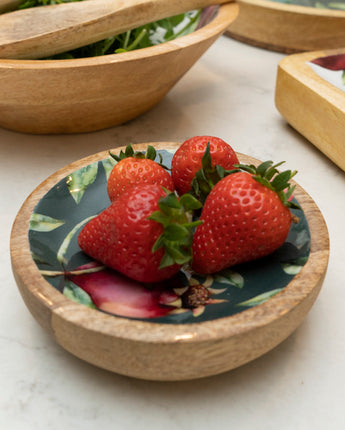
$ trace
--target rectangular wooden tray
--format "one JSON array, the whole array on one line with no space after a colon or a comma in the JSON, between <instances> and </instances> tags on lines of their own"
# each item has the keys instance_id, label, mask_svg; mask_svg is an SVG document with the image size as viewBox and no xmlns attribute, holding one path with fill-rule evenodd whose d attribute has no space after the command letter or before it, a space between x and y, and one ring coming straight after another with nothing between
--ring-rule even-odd
<instances>
[{"instance_id":1,"label":"rectangular wooden tray","mask_svg":"<svg viewBox=\"0 0 345 430\"><path fill-rule=\"evenodd\" d=\"M343 90L321 76L309 62L322 58L321 62L325 62L325 57L334 56L333 60L341 54L345 55L345 48L327 51L317 51L292 55L285 58L279 63L275 91L275 102L278 110L287 122L311 142L345 172L345 85Z\"/></svg>"}]
</instances>

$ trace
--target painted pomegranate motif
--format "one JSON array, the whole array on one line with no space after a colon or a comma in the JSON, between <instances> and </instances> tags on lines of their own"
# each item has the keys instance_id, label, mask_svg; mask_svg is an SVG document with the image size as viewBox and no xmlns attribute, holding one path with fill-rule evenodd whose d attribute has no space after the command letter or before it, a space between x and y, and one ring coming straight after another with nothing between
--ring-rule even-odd
<instances>
[{"instance_id":1,"label":"painted pomegranate motif","mask_svg":"<svg viewBox=\"0 0 345 430\"><path fill-rule=\"evenodd\" d=\"M188 281L189 285L185 285L179 277L172 278L169 282L151 284L146 286L115 271L93 262L79 267L73 271L65 274L67 279L88 294L96 308L115 315L136 318L155 318L191 310L196 317L203 312L206 305L220 303L225 300L215 300L211 295L222 293L226 289L210 289L213 282L212 277L208 277L202 285L191 276Z\"/></svg>"},{"instance_id":2,"label":"painted pomegranate motif","mask_svg":"<svg viewBox=\"0 0 345 430\"><path fill-rule=\"evenodd\" d=\"M147 288L138 282L122 275L114 270L106 268L92 273L72 275L67 276L69 280L79 287L89 295L92 301L98 309L121 316L127 316L137 318L152 318L164 316L173 312L181 308L181 300L172 289L168 289L162 285L158 284L151 288ZM94 262L89 264L82 266L76 270L80 271L98 266Z\"/></svg>"}]
</instances>

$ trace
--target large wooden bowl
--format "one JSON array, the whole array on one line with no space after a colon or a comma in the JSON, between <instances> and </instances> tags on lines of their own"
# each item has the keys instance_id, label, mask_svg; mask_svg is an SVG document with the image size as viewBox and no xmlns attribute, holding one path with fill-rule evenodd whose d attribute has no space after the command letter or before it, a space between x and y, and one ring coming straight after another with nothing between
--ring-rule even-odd
<instances>
[{"instance_id":1,"label":"large wooden bowl","mask_svg":"<svg viewBox=\"0 0 345 430\"><path fill-rule=\"evenodd\" d=\"M309 7L268 0L238 0L239 8L239 15L235 22L231 24L226 34L241 41L270 50L288 53L338 48L343 47L345 39L345 11L341 10L321 9L313 7Z\"/></svg>"},{"instance_id":2,"label":"large wooden bowl","mask_svg":"<svg viewBox=\"0 0 345 430\"><path fill-rule=\"evenodd\" d=\"M75 133L92 131L120 124L132 119L145 112L158 103L199 58L226 29L237 16L238 8L236 4L226 4L221 6L217 15L209 24L190 34L169 42L149 48L118 54L83 59L63 60L0 60L0 126L6 128L22 132L42 134L51 133Z\"/></svg>"},{"instance_id":3,"label":"large wooden bowl","mask_svg":"<svg viewBox=\"0 0 345 430\"><path fill-rule=\"evenodd\" d=\"M218 374L240 366L266 353L285 339L299 326L312 306L320 290L326 271L329 253L328 232L322 215L309 195L298 184L294 194L303 209L310 233L310 249L307 260L298 273L288 278L284 287L266 300L227 316L219 313L220 303L213 304L207 319L191 315L192 321L186 320L183 313L181 319L157 322L153 318L135 319L105 313L73 301L61 292L44 278L32 256L29 240L29 223L33 212L39 203L45 202L40 210L48 211L46 204L52 201L52 187L76 209L69 193L63 190L66 186L66 180L70 181L72 173L96 162L102 165L108 157L108 152L102 152L73 163L52 175L35 190L24 203L14 222L11 238L11 256L13 272L21 294L29 310L42 327L65 349L85 361L114 372L139 378L155 380L185 380ZM261 259L255 269L250 265L255 295L260 282L258 274L265 265ZM174 150L179 146L176 142L156 144L157 149ZM101 180L100 188L90 188L90 193L100 194L105 186L104 173L99 172ZM269 278L265 276L262 282L269 291L278 276ZM258 164L257 160L239 153L240 161ZM61 204L57 204L50 216L61 217ZM238 288L233 286L225 307L233 298ZM302 247L304 232L299 230L298 248ZM48 245L47 252L51 254L52 242L46 242L47 233L43 232L44 240ZM274 257L270 256L265 264L271 265ZM136 149L144 149L148 144L141 144ZM90 199L83 200L90 207ZM278 273L284 274L279 264ZM49 200L43 198L49 193ZM69 216L74 211L67 210Z\"/></svg>"}]
</instances>

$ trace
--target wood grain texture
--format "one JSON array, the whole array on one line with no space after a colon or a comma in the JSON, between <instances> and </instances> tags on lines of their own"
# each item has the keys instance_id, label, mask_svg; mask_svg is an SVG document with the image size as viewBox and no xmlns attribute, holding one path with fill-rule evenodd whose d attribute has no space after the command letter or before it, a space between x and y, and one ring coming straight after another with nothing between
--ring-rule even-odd
<instances>
[{"instance_id":1,"label":"wood grain texture","mask_svg":"<svg viewBox=\"0 0 345 430\"><path fill-rule=\"evenodd\" d=\"M313 71L307 62L317 58L341 53L345 53L345 48L342 49L295 54L285 58L279 63L276 83L275 100L276 107L289 124L297 130L343 170L345 170L345 93L322 78Z\"/></svg>"},{"instance_id":2,"label":"wood grain texture","mask_svg":"<svg viewBox=\"0 0 345 430\"><path fill-rule=\"evenodd\" d=\"M108 152L102 152L75 162L52 175L38 187L25 201L14 222L11 237L11 258L13 271L18 287L29 310L43 328L49 332L62 347L76 356L99 367L128 376L153 380L186 380L214 375L230 370L246 363L269 351L289 336L303 320L313 304L320 290L326 271L329 253L329 242L327 228L319 210L309 195L297 184L295 195L302 206L308 221L311 234L311 252L307 263L284 290L263 304L249 309L232 316L200 323L172 325L137 321L105 314L71 301L61 294L40 275L30 253L28 238L29 219L36 204L55 184L71 172L108 156ZM178 148L179 143L149 143L159 148ZM257 164L259 161L239 153L240 161ZM145 149L148 144L136 145L137 150ZM114 152L125 148L115 148Z\"/></svg>"},{"instance_id":3,"label":"wood grain texture","mask_svg":"<svg viewBox=\"0 0 345 430\"><path fill-rule=\"evenodd\" d=\"M213 5L213 0L98 0L97 1L77 2L58 4L42 7L25 9L6 14L0 16L0 58L25 59L36 59L43 58L78 48L139 27L146 24L193 10ZM218 3L225 3L229 0L218 0Z\"/></svg>"},{"instance_id":4,"label":"wood grain texture","mask_svg":"<svg viewBox=\"0 0 345 430\"><path fill-rule=\"evenodd\" d=\"M42 134L53 133L76 133L93 131L121 124L142 114L157 104L170 90L224 31L237 15L239 7L235 4L224 4L220 9L216 17L206 26L190 34L164 44L125 53L83 59L63 60L0 60L0 126L21 132Z\"/></svg>"},{"instance_id":5,"label":"wood grain texture","mask_svg":"<svg viewBox=\"0 0 345 430\"><path fill-rule=\"evenodd\" d=\"M228 28L226 35L252 45L275 51L291 54L292 53L315 50L339 48L345 46L345 11L313 8L280 3L266 0L239 0L238 3L240 8L238 17Z\"/></svg>"}]
</instances>

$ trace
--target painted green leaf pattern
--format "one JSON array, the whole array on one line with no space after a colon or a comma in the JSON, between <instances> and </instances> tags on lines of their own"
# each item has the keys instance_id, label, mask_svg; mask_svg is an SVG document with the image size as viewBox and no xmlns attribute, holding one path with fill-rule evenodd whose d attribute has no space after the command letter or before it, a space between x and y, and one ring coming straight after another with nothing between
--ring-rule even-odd
<instances>
[{"instance_id":1,"label":"painted green leaf pattern","mask_svg":"<svg viewBox=\"0 0 345 430\"><path fill-rule=\"evenodd\" d=\"M310 239L309 240L308 231L307 233L304 228L300 232L299 229L300 228L297 223L296 229L296 233L297 233L295 241L295 245L299 248L301 248L307 244L308 244Z\"/></svg>"},{"instance_id":2,"label":"painted green leaf pattern","mask_svg":"<svg viewBox=\"0 0 345 430\"><path fill-rule=\"evenodd\" d=\"M242 288L244 284L244 280L242 276L238 273L231 270L226 270L221 272L214 275L214 281L216 282L228 284L232 285L238 288Z\"/></svg>"},{"instance_id":3,"label":"painted green leaf pattern","mask_svg":"<svg viewBox=\"0 0 345 430\"><path fill-rule=\"evenodd\" d=\"M106 178L108 179L111 172L116 163L114 159L113 158L110 158L102 160L102 164L106 174Z\"/></svg>"},{"instance_id":4,"label":"painted green leaf pattern","mask_svg":"<svg viewBox=\"0 0 345 430\"><path fill-rule=\"evenodd\" d=\"M31 251L31 256L36 263L44 263L45 265L46 261L37 255L36 253L32 252Z\"/></svg>"},{"instance_id":5,"label":"painted green leaf pattern","mask_svg":"<svg viewBox=\"0 0 345 430\"><path fill-rule=\"evenodd\" d=\"M87 218L78 223L67 235L64 239L57 253L57 260L61 263L66 264L67 262L65 258L65 255L69 246L71 241L79 229L96 216L91 216Z\"/></svg>"},{"instance_id":6,"label":"painted green leaf pattern","mask_svg":"<svg viewBox=\"0 0 345 430\"><path fill-rule=\"evenodd\" d=\"M36 213L33 213L31 216L29 227L30 230L41 232L48 232L54 230L64 224L65 222L64 220L60 220L44 215Z\"/></svg>"},{"instance_id":7,"label":"painted green leaf pattern","mask_svg":"<svg viewBox=\"0 0 345 430\"><path fill-rule=\"evenodd\" d=\"M298 274L305 264L307 262L308 258L306 257L301 257L292 262L286 263L281 263L282 268L286 274L294 276L294 275Z\"/></svg>"},{"instance_id":8,"label":"painted green leaf pattern","mask_svg":"<svg viewBox=\"0 0 345 430\"><path fill-rule=\"evenodd\" d=\"M295 275L299 273L303 266L297 265L296 264L282 263L282 268L286 274L291 275Z\"/></svg>"},{"instance_id":9,"label":"painted green leaf pattern","mask_svg":"<svg viewBox=\"0 0 345 430\"><path fill-rule=\"evenodd\" d=\"M70 174L67 178L66 182L69 190L76 203L79 204L86 190L95 180L97 175L98 169L98 162L91 164L76 171Z\"/></svg>"},{"instance_id":10,"label":"painted green leaf pattern","mask_svg":"<svg viewBox=\"0 0 345 430\"><path fill-rule=\"evenodd\" d=\"M64 295L68 298L73 301L84 305L91 308L96 308L90 297L86 292L76 285L67 279L65 282L65 286L63 292Z\"/></svg>"},{"instance_id":11,"label":"painted green leaf pattern","mask_svg":"<svg viewBox=\"0 0 345 430\"><path fill-rule=\"evenodd\" d=\"M265 302L281 291L283 290L283 288L279 288L264 293L254 297L250 299L237 304L237 306L248 306L252 307L261 304Z\"/></svg>"},{"instance_id":12,"label":"painted green leaf pattern","mask_svg":"<svg viewBox=\"0 0 345 430\"><path fill-rule=\"evenodd\" d=\"M326 8L340 10L345 10L345 6L343 3L339 2L335 2L331 1L332 2L325 1L323 2L316 2L315 5L316 8L322 8L322 9Z\"/></svg>"},{"instance_id":13,"label":"painted green leaf pattern","mask_svg":"<svg viewBox=\"0 0 345 430\"><path fill-rule=\"evenodd\" d=\"M317 9L328 9L341 10L345 10L345 6L342 1L324 0L272 0L275 2L287 4L291 5L295 5L309 7L313 7Z\"/></svg>"}]
</instances>

